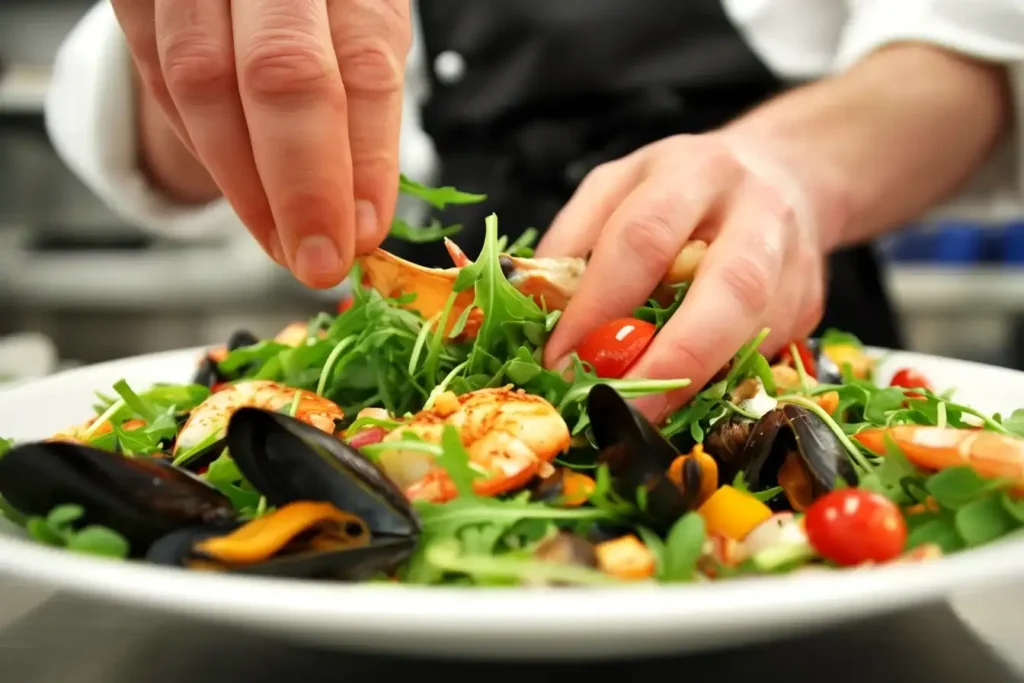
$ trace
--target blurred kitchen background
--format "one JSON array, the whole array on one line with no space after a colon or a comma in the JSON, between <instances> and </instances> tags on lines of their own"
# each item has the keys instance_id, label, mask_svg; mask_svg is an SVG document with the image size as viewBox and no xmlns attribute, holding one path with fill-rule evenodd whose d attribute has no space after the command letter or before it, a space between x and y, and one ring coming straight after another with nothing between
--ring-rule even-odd
<instances>
[{"instance_id":1,"label":"blurred kitchen background","mask_svg":"<svg viewBox=\"0 0 1024 683\"><path fill-rule=\"evenodd\" d=\"M182 246L155 241L113 215L62 165L47 139L42 114L50 64L64 35L91 5L93 0L4 0L0 5L0 335L21 334L5 341L24 349L15 368L0 367L0 376L29 374L57 358L62 366L95 362L139 353L202 344L226 338L231 331L243 325L258 334L270 334L291 320L305 318L335 303L340 293L306 291L255 248L246 234L229 243ZM887 257L890 288L903 317L909 345L917 350L1024 369L1024 214L1012 203L993 201L927 220L880 244Z\"/></svg>"}]
</instances>

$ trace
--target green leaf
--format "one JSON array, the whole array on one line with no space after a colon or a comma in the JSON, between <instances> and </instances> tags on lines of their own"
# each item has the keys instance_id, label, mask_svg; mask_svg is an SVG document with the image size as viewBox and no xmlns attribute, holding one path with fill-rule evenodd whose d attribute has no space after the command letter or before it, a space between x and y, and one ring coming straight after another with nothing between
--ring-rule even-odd
<instances>
[{"instance_id":1,"label":"green leaf","mask_svg":"<svg viewBox=\"0 0 1024 683\"><path fill-rule=\"evenodd\" d=\"M910 529L906 546L909 550L928 544L936 544L941 548L944 554L954 553L964 548L964 542L959 534L953 519L947 516L915 515L909 520L920 519L914 521L914 526Z\"/></svg>"},{"instance_id":2,"label":"green leaf","mask_svg":"<svg viewBox=\"0 0 1024 683\"><path fill-rule=\"evenodd\" d=\"M450 186L431 188L415 181L402 174L399 180L399 189L400 193L415 197L427 202L435 208L443 210L447 205L452 204L459 205L480 203L488 197L483 194L473 194L460 191Z\"/></svg>"},{"instance_id":3,"label":"green leaf","mask_svg":"<svg viewBox=\"0 0 1024 683\"><path fill-rule=\"evenodd\" d=\"M441 454L437 459L438 464L445 470L455 486L460 497L475 497L473 482L477 475L470 466L469 457L462 443L458 430L453 425L445 425L442 435Z\"/></svg>"},{"instance_id":4,"label":"green leaf","mask_svg":"<svg viewBox=\"0 0 1024 683\"><path fill-rule=\"evenodd\" d=\"M1024 437L1024 409L1018 409L1002 420L1001 424L1007 431L1018 436Z\"/></svg>"},{"instance_id":5,"label":"green leaf","mask_svg":"<svg viewBox=\"0 0 1024 683\"><path fill-rule=\"evenodd\" d=\"M989 497L969 503L957 511L955 519L955 526L958 533L968 548L991 542L1007 534L1020 527L1020 522L1012 516L1003 503L1000 496L990 496Z\"/></svg>"},{"instance_id":6,"label":"green leaf","mask_svg":"<svg viewBox=\"0 0 1024 683\"><path fill-rule=\"evenodd\" d=\"M821 344L823 347L839 345L850 345L859 348L863 348L863 343L854 335L850 333L838 330L834 328L827 328L821 336Z\"/></svg>"},{"instance_id":7,"label":"green leaf","mask_svg":"<svg viewBox=\"0 0 1024 683\"><path fill-rule=\"evenodd\" d=\"M71 536L67 541L66 547L70 550L85 554L122 559L127 558L129 551L129 545L126 539L115 531L102 526L92 525L84 528Z\"/></svg>"},{"instance_id":8,"label":"green leaf","mask_svg":"<svg viewBox=\"0 0 1024 683\"><path fill-rule=\"evenodd\" d=\"M84 507L74 504L65 504L53 508L47 516L46 519L47 524L50 528L59 533L69 530L74 522L78 521L84 514Z\"/></svg>"},{"instance_id":9,"label":"green leaf","mask_svg":"<svg viewBox=\"0 0 1024 683\"><path fill-rule=\"evenodd\" d=\"M14 444L13 439L0 438L0 457L2 457L13 448Z\"/></svg>"},{"instance_id":10,"label":"green leaf","mask_svg":"<svg viewBox=\"0 0 1024 683\"><path fill-rule=\"evenodd\" d=\"M456 234L462 230L462 225L443 226L436 218L430 225L417 228L413 227L404 220L396 217L393 221L388 236L412 243L427 243L436 242Z\"/></svg>"},{"instance_id":11,"label":"green leaf","mask_svg":"<svg viewBox=\"0 0 1024 683\"><path fill-rule=\"evenodd\" d=\"M64 545L64 537L59 533L50 527L44 518L38 517L30 517L27 521L25 527L31 537L44 544L58 547Z\"/></svg>"},{"instance_id":12,"label":"green leaf","mask_svg":"<svg viewBox=\"0 0 1024 683\"><path fill-rule=\"evenodd\" d=\"M663 579L668 582L681 582L690 581L694 578L698 561L703 552L703 548L706 537L706 530L703 518L695 512L689 512L677 521L668 533L665 547L666 565L663 572Z\"/></svg>"},{"instance_id":13,"label":"green leaf","mask_svg":"<svg viewBox=\"0 0 1024 683\"><path fill-rule=\"evenodd\" d=\"M982 478L970 467L963 466L945 469L928 478L925 484L925 488L935 499L938 504L952 510L958 510L1002 485L1000 481Z\"/></svg>"}]
</instances>

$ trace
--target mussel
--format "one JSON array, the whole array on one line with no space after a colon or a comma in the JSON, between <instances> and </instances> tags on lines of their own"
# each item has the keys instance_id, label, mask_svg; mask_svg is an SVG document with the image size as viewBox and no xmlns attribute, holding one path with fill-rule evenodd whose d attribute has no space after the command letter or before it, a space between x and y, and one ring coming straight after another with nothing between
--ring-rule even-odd
<instances>
[{"instance_id":1,"label":"mussel","mask_svg":"<svg viewBox=\"0 0 1024 683\"><path fill-rule=\"evenodd\" d=\"M132 555L139 556L158 538L178 529L201 524L211 528L225 528L234 518L235 512L228 498L200 479L159 459L142 457L133 458L75 443L51 441L19 445L0 458L0 494L11 506L27 516L45 516L60 505L75 504L83 507L83 514L77 523L81 525L98 524L119 532L128 541Z\"/></svg>"},{"instance_id":2,"label":"mussel","mask_svg":"<svg viewBox=\"0 0 1024 683\"><path fill-rule=\"evenodd\" d=\"M620 394L608 385L600 384L593 387L588 394L587 409L595 442L600 450L598 461L606 465L612 477L616 493L629 501L637 501L638 497L644 499L645 511L656 530L666 530L681 516L697 505L705 473L697 460L686 460L682 469L681 487L668 476L668 470L680 454L643 415L625 401Z\"/></svg>"},{"instance_id":3,"label":"mussel","mask_svg":"<svg viewBox=\"0 0 1024 683\"><path fill-rule=\"evenodd\" d=\"M245 481L274 509L251 520L243 519L226 496L195 475L157 459L134 458L73 443L45 442L20 445L0 458L0 496L26 516L44 516L62 504L80 504L84 512L77 524L101 524L127 538L132 556L167 565L277 576L358 580L393 571L411 555L422 526L406 497L382 472L357 451L328 434L284 414L245 407L232 415L225 438L228 450Z\"/></svg>"},{"instance_id":4,"label":"mussel","mask_svg":"<svg viewBox=\"0 0 1024 683\"><path fill-rule=\"evenodd\" d=\"M228 379L219 370L218 363L228 353L237 349L257 344L259 341L257 337L247 330L242 329L236 331L230 336L226 345L204 356L193 376L193 383L211 387Z\"/></svg>"},{"instance_id":5,"label":"mussel","mask_svg":"<svg viewBox=\"0 0 1024 683\"><path fill-rule=\"evenodd\" d=\"M753 425L741 452L732 454L728 459L722 457L728 450L721 448L712 449L712 436L708 438L707 450L719 463L722 481L729 481L742 471L744 480L751 490L758 491L780 486L784 492L768 504L775 509L788 509L803 510L814 500L834 488L840 479L850 486L857 484L857 476L848 458L846 449L829 426L809 409L793 404L784 404L766 414ZM723 425L724 430L735 429L735 426ZM723 443L729 439L727 432L722 438Z\"/></svg>"},{"instance_id":6,"label":"mussel","mask_svg":"<svg viewBox=\"0 0 1024 683\"><path fill-rule=\"evenodd\" d=\"M181 530L155 543L147 558L159 563L259 574L359 580L393 570L411 555L421 528L416 512L397 486L355 449L326 433L283 414L252 408L242 408L231 417L226 436L228 451L245 479L275 510L228 533L203 527Z\"/></svg>"}]
</instances>

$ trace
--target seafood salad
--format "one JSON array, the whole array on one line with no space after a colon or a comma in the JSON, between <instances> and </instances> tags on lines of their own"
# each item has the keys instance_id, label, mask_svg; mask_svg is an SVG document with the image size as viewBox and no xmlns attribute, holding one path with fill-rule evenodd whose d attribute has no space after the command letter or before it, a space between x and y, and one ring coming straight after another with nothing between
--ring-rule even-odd
<instances>
[{"instance_id":1,"label":"seafood salad","mask_svg":"<svg viewBox=\"0 0 1024 683\"><path fill-rule=\"evenodd\" d=\"M881 387L874 382L874 360L854 337L837 331L792 343L775 359L758 352L767 330L748 342L691 401L657 425L632 408L630 398L687 387L688 380L625 379L628 370L685 296L706 245L689 243L646 306L591 332L562 373L540 363L543 347L586 267L585 259L535 259L527 237L509 245L490 216L483 249L474 261L448 240L453 268L426 269L379 250L359 259L352 294L333 312L291 325L271 340L242 331L198 360L194 377L145 388L120 382L99 394L93 416L43 441L3 445L0 457L0 510L36 541L76 552L193 570L311 579L490 586L558 586L723 580L750 575L857 569L889 563L925 561L999 540L1024 528L1024 411L991 416L958 403L910 367ZM481 199L446 188L432 191L403 179L403 190L442 206ZM415 234L449 239L436 225Z\"/></svg>"}]
</instances>

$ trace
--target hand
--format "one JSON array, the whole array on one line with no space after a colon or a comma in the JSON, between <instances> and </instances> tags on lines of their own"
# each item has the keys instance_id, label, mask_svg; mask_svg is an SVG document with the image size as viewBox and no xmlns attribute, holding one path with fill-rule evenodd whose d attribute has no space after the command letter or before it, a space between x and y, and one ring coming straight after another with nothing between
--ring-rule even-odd
<instances>
[{"instance_id":1,"label":"hand","mask_svg":"<svg viewBox=\"0 0 1024 683\"><path fill-rule=\"evenodd\" d=\"M337 285L350 269L355 255L376 248L386 235L397 199L399 138L404 64L411 42L409 0L138 0L111 0L142 81L188 149L202 162L229 202L267 253L312 288Z\"/></svg>"},{"instance_id":2,"label":"hand","mask_svg":"<svg viewBox=\"0 0 1024 683\"><path fill-rule=\"evenodd\" d=\"M834 226L825 225L813 195L766 145L721 133L667 138L593 171L555 220L537 251L538 256L581 256L593 249L589 264L578 289L554 331L545 352L547 365L557 367L591 329L606 321L628 315L645 302L688 239L702 239L710 244L683 304L631 370L628 376L658 379L689 378L693 381L686 390L639 399L636 404L650 419L661 420L696 393L740 348L767 326L772 330L761 350L773 354L791 339L811 333L822 316L825 284L824 263Z\"/></svg>"}]
</instances>

